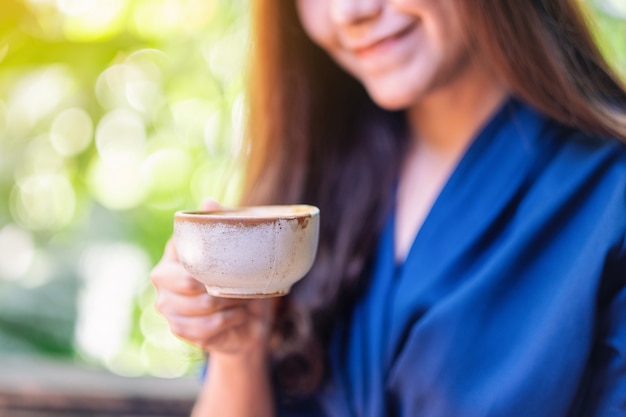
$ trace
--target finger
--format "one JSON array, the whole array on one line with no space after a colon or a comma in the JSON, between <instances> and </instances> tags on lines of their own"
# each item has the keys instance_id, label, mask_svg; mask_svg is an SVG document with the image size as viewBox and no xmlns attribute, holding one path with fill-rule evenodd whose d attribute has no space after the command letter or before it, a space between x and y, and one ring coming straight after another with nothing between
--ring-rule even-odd
<instances>
[{"instance_id":1,"label":"finger","mask_svg":"<svg viewBox=\"0 0 626 417\"><path fill-rule=\"evenodd\" d=\"M239 300L212 297L206 292L195 295L185 295L169 292L160 292L157 297L156 304L157 310L167 317L172 316L207 316L220 311L237 307L243 305Z\"/></svg>"},{"instance_id":2,"label":"finger","mask_svg":"<svg viewBox=\"0 0 626 417\"><path fill-rule=\"evenodd\" d=\"M157 310L166 317L183 317L206 316L215 311L212 307L208 298L208 294L204 293L195 295L182 295L172 292L164 291L158 293L155 305Z\"/></svg>"},{"instance_id":3,"label":"finger","mask_svg":"<svg viewBox=\"0 0 626 417\"><path fill-rule=\"evenodd\" d=\"M173 238L170 238L167 242L165 247L164 254L164 259L168 259L173 261L177 261L179 260Z\"/></svg>"},{"instance_id":4,"label":"finger","mask_svg":"<svg viewBox=\"0 0 626 417\"><path fill-rule=\"evenodd\" d=\"M220 210L224 208L219 202L213 199L209 198L203 200L202 205L202 210L205 211L213 211Z\"/></svg>"},{"instance_id":5,"label":"finger","mask_svg":"<svg viewBox=\"0 0 626 417\"><path fill-rule=\"evenodd\" d=\"M173 316L168 321L171 331L175 335L201 347L209 346L211 340L216 339L219 335L245 323L248 318L248 314L244 308L233 308L231 309L221 310L208 316L195 316L191 317L183 316Z\"/></svg>"},{"instance_id":6,"label":"finger","mask_svg":"<svg viewBox=\"0 0 626 417\"><path fill-rule=\"evenodd\" d=\"M179 263L170 261L162 261L151 271L150 278L155 287L160 291L169 291L186 295L192 295L201 294L206 292L205 286L197 280L192 277Z\"/></svg>"},{"instance_id":7,"label":"finger","mask_svg":"<svg viewBox=\"0 0 626 417\"><path fill-rule=\"evenodd\" d=\"M211 355L222 353L235 353L246 348L250 333L250 327L248 322L243 322L243 323L229 328L219 333L207 341L204 342L200 347Z\"/></svg>"}]
</instances>

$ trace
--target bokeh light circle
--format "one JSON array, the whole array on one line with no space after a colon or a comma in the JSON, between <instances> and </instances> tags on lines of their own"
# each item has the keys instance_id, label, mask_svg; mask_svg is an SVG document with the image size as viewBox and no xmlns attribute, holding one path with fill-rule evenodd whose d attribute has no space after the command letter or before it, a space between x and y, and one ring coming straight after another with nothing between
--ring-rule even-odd
<instances>
[{"instance_id":1,"label":"bokeh light circle","mask_svg":"<svg viewBox=\"0 0 626 417\"><path fill-rule=\"evenodd\" d=\"M93 123L91 118L85 110L80 108L70 108L57 115L51 126L50 135L51 142L55 150L60 154L68 157L73 156L82 152L90 145L93 134Z\"/></svg>"},{"instance_id":2,"label":"bokeh light circle","mask_svg":"<svg viewBox=\"0 0 626 417\"><path fill-rule=\"evenodd\" d=\"M141 165L137 161L127 160L123 160L117 163L106 163L100 159L93 160L87 175L90 192L97 201L105 207L112 210L123 210L133 208L141 204L145 197L146 191L141 173Z\"/></svg>"},{"instance_id":3,"label":"bokeh light circle","mask_svg":"<svg viewBox=\"0 0 626 417\"><path fill-rule=\"evenodd\" d=\"M99 121L96 131L96 145L100 158L107 163L123 163L136 161L143 158L146 137L145 126L143 120L135 112L124 109L119 109L108 113Z\"/></svg>"},{"instance_id":4,"label":"bokeh light circle","mask_svg":"<svg viewBox=\"0 0 626 417\"><path fill-rule=\"evenodd\" d=\"M7 121L10 134L21 135L28 131L38 123L56 113L70 97L75 86L75 82L72 72L65 65L56 65L38 69L23 75L13 86L7 100Z\"/></svg>"},{"instance_id":5,"label":"bokeh light circle","mask_svg":"<svg viewBox=\"0 0 626 417\"><path fill-rule=\"evenodd\" d=\"M0 279L15 281L23 277L30 268L33 262L35 253L35 246L32 235L28 231L13 224L9 224L0 229Z\"/></svg>"},{"instance_id":6,"label":"bokeh light circle","mask_svg":"<svg viewBox=\"0 0 626 417\"><path fill-rule=\"evenodd\" d=\"M35 174L21 179L14 190L12 207L14 217L20 220L25 227L32 230L59 230L70 224L76 210L76 198L74 189L68 179L63 175L51 173L52 174Z\"/></svg>"},{"instance_id":7,"label":"bokeh light circle","mask_svg":"<svg viewBox=\"0 0 626 417\"><path fill-rule=\"evenodd\" d=\"M626 1L622 0L596 0L596 2L602 10L603 10L607 13L615 17L622 19L626 19Z\"/></svg>"},{"instance_id":8,"label":"bokeh light circle","mask_svg":"<svg viewBox=\"0 0 626 417\"><path fill-rule=\"evenodd\" d=\"M189 188L189 181L193 165L193 160L187 151L182 149L170 148L164 148L156 151L149 155L142 165L142 173L148 197L148 202L161 208L175 208L181 204Z\"/></svg>"}]
</instances>

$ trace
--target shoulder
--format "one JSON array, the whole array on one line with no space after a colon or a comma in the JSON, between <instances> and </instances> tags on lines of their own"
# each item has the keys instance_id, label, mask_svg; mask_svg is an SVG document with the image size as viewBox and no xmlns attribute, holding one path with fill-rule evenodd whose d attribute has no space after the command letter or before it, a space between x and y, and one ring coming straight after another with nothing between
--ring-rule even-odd
<instances>
[{"instance_id":1,"label":"shoulder","mask_svg":"<svg viewBox=\"0 0 626 417\"><path fill-rule=\"evenodd\" d=\"M626 196L626 142L620 139L587 132L565 126L538 113L529 108L523 108L514 116L518 124L522 121L534 127L534 131L520 130L517 140L526 145L526 157L532 160L533 164L524 186L519 189L519 204L514 208L513 231L517 237L533 236L533 247L542 247L540 253L549 258L553 263L558 261L582 275L601 278L612 290L606 292L614 295L615 285L626 285Z\"/></svg>"},{"instance_id":2,"label":"shoulder","mask_svg":"<svg viewBox=\"0 0 626 417\"><path fill-rule=\"evenodd\" d=\"M621 203L625 209L624 216L626 216L626 143L617 138L602 136L556 126L558 133L555 138L558 150L555 154L554 166L564 171L564 178L576 182L580 182L581 185L588 184L589 191L596 191L613 195L617 203Z\"/></svg>"},{"instance_id":3,"label":"shoulder","mask_svg":"<svg viewBox=\"0 0 626 417\"><path fill-rule=\"evenodd\" d=\"M558 168L569 171L569 175L558 173L564 178L577 178L572 175L578 172L582 175L602 172L613 175L624 180L626 176L626 138L621 139L588 132L568 126L554 120L525 103L513 98L506 104L503 120L505 121L508 140L512 139L517 142L517 148L522 154L523 158L536 159L535 167L539 169L546 167Z\"/></svg>"},{"instance_id":4,"label":"shoulder","mask_svg":"<svg viewBox=\"0 0 626 417\"><path fill-rule=\"evenodd\" d=\"M617 138L599 135L565 127L553 122L548 124L551 132L556 150L552 164L555 169L561 170L565 183L569 182L580 183L581 187L586 184L589 191L596 191L608 195L613 195L617 204L621 204L624 209L623 215L626 216L626 142Z\"/></svg>"},{"instance_id":5,"label":"shoulder","mask_svg":"<svg viewBox=\"0 0 626 417\"><path fill-rule=\"evenodd\" d=\"M532 144L533 152L533 158L537 159L538 180L552 181L551 186L555 192L572 187L592 193L612 194L616 199L615 203L620 204L625 208L624 215L626 217L626 140L587 132L563 125L541 114L526 106L521 110L527 114L527 119L534 119L536 124L535 137Z\"/></svg>"},{"instance_id":6,"label":"shoulder","mask_svg":"<svg viewBox=\"0 0 626 417\"><path fill-rule=\"evenodd\" d=\"M531 120L536 126L533 137L524 139L531 147L528 157L536 159L532 180L528 182L521 209L525 215L550 216L553 224L559 223L565 227L570 220L580 230L587 230L590 236L601 233L605 242L610 241L612 246L623 243L626 232L626 143L620 139L586 132L563 125L526 107L521 109L521 120Z\"/></svg>"}]
</instances>

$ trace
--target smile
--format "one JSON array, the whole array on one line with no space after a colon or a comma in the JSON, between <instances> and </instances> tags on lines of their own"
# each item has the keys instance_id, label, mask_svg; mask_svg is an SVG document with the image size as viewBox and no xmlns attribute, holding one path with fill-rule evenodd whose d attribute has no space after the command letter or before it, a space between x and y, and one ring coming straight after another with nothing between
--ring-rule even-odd
<instances>
[{"instance_id":1,"label":"smile","mask_svg":"<svg viewBox=\"0 0 626 417\"><path fill-rule=\"evenodd\" d=\"M414 30L418 23L416 22L391 35L382 38L370 43L363 46L358 46L351 48L353 53L359 56L365 56L391 45L397 41L404 37Z\"/></svg>"}]
</instances>

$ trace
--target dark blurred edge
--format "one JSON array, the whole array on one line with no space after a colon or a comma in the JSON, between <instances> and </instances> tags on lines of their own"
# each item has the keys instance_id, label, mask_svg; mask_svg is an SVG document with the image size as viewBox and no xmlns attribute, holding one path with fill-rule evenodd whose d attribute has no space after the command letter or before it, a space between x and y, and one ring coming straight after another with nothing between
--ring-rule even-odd
<instances>
[{"instance_id":1,"label":"dark blurred edge","mask_svg":"<svg viewBox=\"0 0 626 417\"><path fill-rule=\"evenodd\" d=\"M199 380L192 377L165 379L149 377L123 377L99 370L87 369L70 362L60 362L37 358L13 357L0 357L0 417L77 417L81 416L100 417L118 416L127 417L142 416L165 417L189 416L199 385Z\"/></svg>"}]
</instances>

